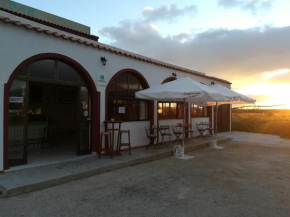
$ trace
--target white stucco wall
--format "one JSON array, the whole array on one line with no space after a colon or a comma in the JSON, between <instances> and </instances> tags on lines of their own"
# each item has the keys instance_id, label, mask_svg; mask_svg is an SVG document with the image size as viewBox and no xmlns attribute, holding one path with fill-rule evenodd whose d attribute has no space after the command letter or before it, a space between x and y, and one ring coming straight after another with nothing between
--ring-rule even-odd
<instances>
[{"instance_id":1,"label":"white stucco wall","mask_svg":"<svg viewBox=\"0 0 290 217\"><path fill-rule=\"evenodd\" d=\"M146 135L145 128L146 126L148 130L149 125L150 127L150 122L148 121L141 121L137 122L126 122L122 123L121 128L123 130L130 130L131 140L131 144L133 147L136 146L142 146L146 145L150 142ZM125 137L128 136L124 134L122 141L126 142L127 138Z\"/></svg>"},{"instance_id":2,"label":"white stucco wall","mask_svg":"<svg viewBox=\"0 0 290 217\"><path fill-rule=\"evenodd\" d=\"M0 22L0 63L1 67L0 80L0 100L3 102L3 83L7 82L11 74L20 63L34 55L46 53L55 53L64 55L76 61L86 69L97 85L97 73L101 73L106 75L107 84L114 74L123 69L133 69L141 73L146 79L150 87L161 84L166 78L171 77L172 73L176 73L178 78L185 76L189 77L210 86L212 79L202 77L147 63L130 58L97 49L52 36L43 33L39 33L33 30L28 30L23 27L17 27L13 25ZM122 129L127 129L131 130L131 140L132 146L138 146L148 144L148 140L145 133L145 126L149 127L149 121L141 121L139 122L129 122L123 123ZM97 89L101 94L100 105L101 108L100 121L101 130L104 130L105 110L105 92L106 86L96 85ZM3 103L0 102L0 138L3 138ZM26 22L25 19L16 17L13 15L9 15L10 19L21 20L22 22L29 23L34 26L40 26L45 29L53 29L50 27L45 28L45 26L29 21ZM0 171L3 170L3 140L0 140ZM108 61L106 66L103 66L100 59L104 55ZM230 88L229 84L217 81L213 82L218 83ZM0 17L8 14L0 11ZM156 125L157 119L156 113L154 119ZM157 109L157 105L155 101L155 112ZM183 122L179 120L172 123Z\"/></svg>"}]
</instances>

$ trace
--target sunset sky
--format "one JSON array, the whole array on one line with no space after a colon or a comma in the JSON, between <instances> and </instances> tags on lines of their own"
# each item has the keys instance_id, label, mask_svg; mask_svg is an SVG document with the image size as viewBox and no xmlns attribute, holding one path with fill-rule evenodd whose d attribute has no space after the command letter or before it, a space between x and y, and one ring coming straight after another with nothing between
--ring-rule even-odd
<instances>
[{"instance_id":1,"label":"sunset sky","mask_svg":"<svg viewBox=\"0 0 290 217\"><path fill-rule=\"evenodd\" d=\"M188 0L169 1L145 0L140 1L132 0L101 0L87 0L83 1L69 0L51 0L47 1L31 0L17 0L15 1L86 25L91 26L91 33L100 37L100 42L115 46L133 52L163 61L199 71L211 76L222 78L232 82L232 89L257 99L257 104L264 105L274 105L283 104L290 109L290 98L288 94L290 90L290 1L284 0Z\"/></svg>"}]
</instances>

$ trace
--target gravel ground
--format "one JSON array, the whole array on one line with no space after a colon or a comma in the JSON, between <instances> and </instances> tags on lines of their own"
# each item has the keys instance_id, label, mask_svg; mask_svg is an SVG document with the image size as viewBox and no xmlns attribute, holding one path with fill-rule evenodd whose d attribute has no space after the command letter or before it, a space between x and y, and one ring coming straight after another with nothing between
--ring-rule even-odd
<instances>
[{"instance_id":1,"label":"gravel ground","mask_svg":"<svg viewBox=\"0 0 290 217\"><path fill-rule=\"evenodd\" d=\"M35 192L11 198L0 198L0 216L7 217L27 216L31 217L38 216L44 217L49 216L115 216L133 217L192 216L202 217L207 216L264 216L285 216L290 217L290 149L265 147L232 143L227 143L224 150L205 149L190 153L196 157L187 161L171 158L109 172L104 174Z\"/></svg>"}]
</instances>

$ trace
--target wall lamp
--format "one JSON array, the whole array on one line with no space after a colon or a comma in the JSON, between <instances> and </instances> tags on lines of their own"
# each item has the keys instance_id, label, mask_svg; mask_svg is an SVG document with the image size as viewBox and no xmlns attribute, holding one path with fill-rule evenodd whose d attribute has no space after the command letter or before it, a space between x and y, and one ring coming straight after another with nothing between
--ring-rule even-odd
<instances>
[{"instance_id":1,"label":"wall lamp","mask_svg":"<svg viewBox=\"0 0 290 217\"><path fill-rule=\"evenodd\" d=\"M101 60L104 66L106 65L107 59L105 57L101 57Z\"/></svg>"},{"instance_id":2,"label":"wall lamp","mask_svg":"<svg viewBox=\"0 0 290 217\"><path fill-rule=\"evenodd\" d=\"M177 77L177 74L176 73L172 73L173 78L174 77Z\"/></svg>"}]
</instances>

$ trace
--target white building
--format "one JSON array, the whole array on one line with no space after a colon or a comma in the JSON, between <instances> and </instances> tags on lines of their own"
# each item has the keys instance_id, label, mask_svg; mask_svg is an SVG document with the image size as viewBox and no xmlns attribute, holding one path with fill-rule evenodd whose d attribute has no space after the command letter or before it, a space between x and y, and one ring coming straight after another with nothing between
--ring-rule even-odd
<instances>
[{"instance_id":1,"label":"white building","mask_svg":"<svg viewBox=\"0 0 290 217\"><path fill-rule=\"evenodd\" d=\"M71 156L86 154L99 151L100 145L100 132L104 130L104 121L113 119L123 121L122 129L130 130L132 148L144 148L149 142L144 128L157 124L157 106L162 112L159 117L160 124L173 125L182 121L182 104L174 103L160 103L135 99L134 93L139 90L157 85L180 77L187 76L206 85L210 85L214 82L230 88L231 83L222 79L209 76L199 72L159 61L103 44L98 42L98 37L90 35L90 28L8 0L1 0L0 5L0 63L1 67L0 80L0 112L0 145L0 172L6 170L15 165L27 164L31 162L30 156L43 156L49 148L50 155L62 153ZM194 126L201 121L213 123L213 107L202 108L194 105L187 105L187 112L186 121ZM230 131L230 105L224 105L219 108L219 131ZM102 57L107 58L107 64L103 66ZM47 144L53 144L53 148L46 147ZM37 157L32 160L37 162Z\"/></svg>"}]
</instances>

